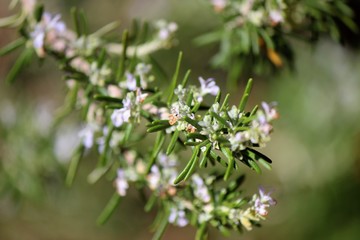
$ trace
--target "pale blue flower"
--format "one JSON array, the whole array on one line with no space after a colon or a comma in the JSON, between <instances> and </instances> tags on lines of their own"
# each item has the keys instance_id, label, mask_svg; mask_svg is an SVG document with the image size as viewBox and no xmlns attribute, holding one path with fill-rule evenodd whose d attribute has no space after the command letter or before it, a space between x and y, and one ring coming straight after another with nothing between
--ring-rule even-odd
<instances>
[{"instance_id":1,"label":"pale blue flower","mask_svg":"<svg viewBox=\"0 0 360 240\"><path fill-rule=\"evenodd\" d=\"M186 219L186 214L184 210L175 208L174 207L170 209L170 214L168 220L171 223L180 227L185 227L189 222L187 218Z\"/></svg>"},{"instance_id":2,"label":"pale blue flower","mask_svg":"<svg viewBox=\"0 0 360 240\"><path fill-rule=\"evenodd\" d=\"M125 176L125 171L122 169L118 169L117 172L117 177L115 181L115 184L117 192L120 196L125 196L126 194L126 192L129 187L129 185Z\"/></svg>"},{"instance_id":3,"label":"pale blue flower","mask_svg":"<svg viewBox=\"0 0 360 240\"><path fill-rule=\"evenodd\" d=\"M217 87L215 80L212 78L205 80L201 77L199 77L200 87L200 91L198 95L196 97L198 102L202 102L203 101L203 97L208 94L215 96L217 95L220 89L218 85Z\"/></svg>"}]
</instances>

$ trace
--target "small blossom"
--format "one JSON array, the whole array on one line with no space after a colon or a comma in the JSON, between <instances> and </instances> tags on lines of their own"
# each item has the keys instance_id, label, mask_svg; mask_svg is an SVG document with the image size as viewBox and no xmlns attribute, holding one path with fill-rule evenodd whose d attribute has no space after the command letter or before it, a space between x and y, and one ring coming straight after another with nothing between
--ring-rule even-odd
<instances>
[{"instance_id":1,"label":"small blossom","mask_svg":"<svg viewBox=\"0 0 360 240\"><path fill-rule=\"evenodd\" d=\"M158 36L160 40L166 40L170 39L174 32L176 32L178 28L177 24L173 22L169 23L163 20L159 20L156 24L156 28L157 26L159 33L158 31Z\"/></svg>"},{"instance_id":2,"label":"small blossom","mask_svg":"<svg viewBox=\"0 0 360 240\"><path fill-rule=\"evenodd\" d=\"M47 38L49 36L48 41L54 42L57 37L64 35L66 31L66 27L64 23L60 20L61 16L59 14L54 16L53 16L49 13L44 13L41 22L40 22L35 26L34 31L30 33L30 35L33 41L33 45L38 55L38 56L43 57L45 53L44 46L45 46L45 42ZM48 36L48 34L52 34L50 35Z\"/></svg>"},{"instance_id":3,"label":"small blossom","mask_svg":"<svg viewBox=\"0 0 360 240\"><path fill-rule=\"evenodd\" d=\"M211 0L211 4L213 5L214 9L216 12L220 12L225 8L227 4L227 0Z\"/></svg>"},{"instance_id":4,"label":"small blossom","mask_svg":"<svg viewBox=\"0 0 360 240\"><path fill-rule=\"evenodd\" d=\"M248 15L248 20L252 23L257 26L260 26L262 24L264 17L265 16L264 11L260 10L256 10L254 11L250 11Z\"/></svg>"},{"instance_id":5,"label":"small blossom","mask_svg":"<svg viewBox=\"0 0 360 240\"><path fill-rule=\"evenodd\" d=\"M125 173L123 169L118 169L117 172L117 177L115 181L116 190L120 196L125 196L126 194L126 192L129 186L127 181L125 177Z\"/></svg>"},{"instance_id":6,"label":"small blossom","mask_svg":"<svg viewBox=\"0 0 360 240\"><path fill-rule=\"evenodd\" d=\"M137 87L136 84L136 79L134 75L130 73L127 72L125 75L126 75L126 80L125 82L121 82L120 85L121 87L126 88L130 91L135 91Z\"/></svg>"},{"instance_id":7,"label":"small blossom","mask_svg":"<svg viewBox=\"0 0 360 240\"><path fill-rule=\"evenodd\" d=\"M149 188L153 190L158 189L159 189L160 185L161 178L161 174L158 167L155 165L154 164L151 168L150 173L147 178L147 180L149 184Z\"/></svg>"},{"instance_id":8,"label":"small blossom","mask_svg":"<svg viewBox=\"0 0 360 240\"><path fill-rule=\"evenodd\" d=\"M276 25L284 21L283 15L282 15L281 11L277 10L271 10L269 14L270 19L273 25Z\"/></svg>"},{"instance_id":9,"label":"small blossom","mask_svg":"<svg viewBox=\"0 0 360 240\"><path fill-rule=\"evenodd\" d=\"M114 110L114 111L111 116L111 119L114 125L114 126L119 127L125 123L125 122L129 122L130 117L131 117L132 99L133 93L128 93L126 98L123 101L123 108Z\"/></svg>"},{"instance_id":10,"label":"small blossom","mask_svg":"<svg viewBox=\"0 0 360 240\"><path fill-rule=\"evenodd\" d=\"M180 227L185 227L189 222L187 218L186 219L186 214L184 210L175 208L171 208L170 210L170 214L168 220L171 223Z\"/></svg>"},{"instance_id":11,"label":"small blossom","mask_svg":"<svg viewBox=\"0 0 360 240\"><path fill-rule=\"evenodd\" d=\"M269 121L279 118L279 115L277 111L274 106L275 104L276 103L268 104L266 102L262 102L261 104L265 112L266 118Z\"/></svg>"},{"instance_id":12,"label":"small blossom","mask_svg":"<svg viewBox=\"0 0 360 240\"><path fill-rule=\"evenodd\" d=\"M220 89L219 88L216 84L213 78L208 78L210 79L205 80L201 77L199 77L200 85L200 92L198 96L196 96L198 102L202 102L203 100L203 96L210 94L214 96L217 95Z\"/></svg>"},{"instance_id":13,"label":"small blossom","mask_svg":"<svg viewBox=\"0 0 360 240\"><path fill-rule=\"evenodd\" d=\"M114 111L111 116L111 119L115 127L120 127L125 122L129 122L129 119L131 115L131 110L126 108L120 108L122 109L118 109L114 110Z\"/></svg>"},{"instance_id":14,"label":"small blossom","mask_svg":"<svg viewBox=\"0 0 360 240\"><path fill-rule=\"evenodd\" d=\"M231 119L236 120L240 117L241 117L241 115L240 111L237 107L233 105L230 111L228 111L228 114Z\"/></svg>"},{"instance_id":15,"label":"small blossom","mask_svg":"<svg viewBox=\"0 0 360 240\"><path fill-rule=\"evenodd\" d=\"M206 203L210 201L211 199L209 192L203 180L199 175L195 174L192 176L192 180L194 185L194 195L203 202Z\"/></svg>"},{"instance_id":16,"label":"small blossom","mask_svg":"<svg viewBox=\"0 0 360 240\"><path fill-rule=\"evenodd\" d=\"M234 135L231 135L229 139L229 141L231 145L231 149L232 151L241 150L245 149L245 147L244 143L249 140L249 133L245 131L243 132L239 132Z\"/></svg>"},{"instance_id":17,"label":"small blossom","mask_svg":"<svg viewBox=\"0 0 360 240\"><path fill-rule=\"evenodd\" d=\"M259 195L256 194L254 195L252 200L255 212L261 216L263 217L267 215L268 213L267 207L268 208L271 206L276 204L276 201L270 196L270 192L266 194L263 189L260 188L259 191Z\"/></svg>"},{"instance_id":18,"label":"small blossom","mask_svg":"<svg viewBox=\"0 0 360 240\"><path fill-rule=\"evenodd\" d=\"M106 78L111 74L111 70L105 65L103 65L100 69L95 61L91 64L89 78L90 81L93 85L104 86Z\"/></svg>"},{"instance_id":19,"label":"small blossom","mask_svg":"<svg viewBox=\"0 0 360 240\"><path fill-rule=\"evenodd\" d=\"M89 124L79 132L79 136L85 148L89 148L88 149L92 147L94 142L94 135L98 128L97 126L92 124Z\"/></svg>"}]
</instances>

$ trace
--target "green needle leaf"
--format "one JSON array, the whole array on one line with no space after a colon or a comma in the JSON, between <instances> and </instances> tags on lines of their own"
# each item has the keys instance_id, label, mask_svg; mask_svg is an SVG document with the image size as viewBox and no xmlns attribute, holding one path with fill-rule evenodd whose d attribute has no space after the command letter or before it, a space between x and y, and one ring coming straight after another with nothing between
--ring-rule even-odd
<instances>
[{"instance_id":1,"label":"green needle leaf","mask_svg":"<svg viewBox=\"0 0 360 240\"><path fill-rule=\"evenodd\" d=\"M250 78L247 83L246 87L244 91L244 93L238 107L240 111L241 112L245 111L244 110L249 96L252 88L253 80L254 79Z\"/></svg>"},{"instance_id":2,"label":"green needle leaf","mask_svg":"<svg viewBox=\"0 0 360 240\"><path fill-rule=\"evenodd\" d=\"M173 97L175 88L176 88L177 80L179 73L181 63L182 59L182 52L179 52L177 63L174 75L173 76L171 84L169 90L169 96L167 102L168 106L170 106L172 102Z\"/></svg>"},{"instance_id":3,"label":"green needle leaf","mask_svg":"<svg viewBox=\"0 0 360 240\"><path fill-rule=\"evenodd\" d=\"M107 222L107 221L114 212L120 203L122 198L121 197L117 192L115 192L104 209L101 213L97 220L97 223L98 225L102 225Z\"/></svg>"},{"instance_id":4,"label":"green needle leaf","mask_svg":"<svg viewBox=\"0 0 360 240\"><path fill-rule=\"evenodd\" d=\"M176 131L174 132L170 142L167 149L166 154L169 155L173 152L174 149L179 136L179 132L178 130L174 130Z\"/></svg>"},{"instance_id":5,"label":"green needle leaf","mask_svg":"<svg viewBox=\"0 0 360 240\"><path fill-rule=\"evenodd\" d=\"M4 47L0 50L0 57L5 55L11 52L24 45L25 45L26 41L24 38L20 38L10 43Z\"/></svg>"},{"instance_id":6,"label":"green needle leaf","mask_svg":"<svg viewBox=\"0 0 360 240\"><path fill-rule=\"evenodd\" d=\"M75 151L70 163L70 164L65 181L66 185L70 187L72 185L75 178L79 163L82 158L83 155L85 150L85 148L82 144L80 145L79 145Z\"/></svg>"}]
</instances>

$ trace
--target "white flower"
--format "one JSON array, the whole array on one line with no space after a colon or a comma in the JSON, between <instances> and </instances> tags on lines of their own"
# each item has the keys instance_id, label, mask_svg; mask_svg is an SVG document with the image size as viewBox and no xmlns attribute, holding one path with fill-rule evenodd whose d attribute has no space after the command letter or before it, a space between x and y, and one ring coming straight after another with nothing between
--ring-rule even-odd
<instances>
[{"instance_id":1,"label":"white flower","mask_svg":"<svg viewBox=\"0 0 360 240\"><path fill-rule=\"evenodd\" d=\"M114 126L119 127L125 122L129 122L129 119L131 115L131 110L126 108L120 108L122 109L118 109L114 110L114 111L111 116L111 119L114 125Z\"/></svg>"},{"instance_id":2,"label":"white flower","mask_svg":"<svg viewBox=\"0 0 360 240\"><path fill-rule=\"evenodd\" d=\"M161 174L158 167L155 165L154 164L151 168L151 171L147 178L149 184L149 188L153 190L158 189L160 187L161 175Z\"/></svg>"},{"instance_id":3,"label":"white flower","mask_svg":"<svg viewBox=\"0 0 360 240\"><path fill-rule=\"evenodd\" d=\"M249 140L250 136L248 132L246 131L242 132L237 132L235 135L231 135L229 139L229 141L231 145L231 149L232 151L236 151L238 149L242 150L246 148L245 147L244 143Z\"/></svg>"},{"instance_id":4,"label":"white flower","mask_svg":"<svg viewBox=\"0 0 360 240\"><path fill-rule=\"evenodd\" d=\"M125 196L126 194L126 192L129 186L125 176L125 173L123 169L118 169L117 172L117 177L115 181L116 190L120 196Z\"/></svg>"},{"instance_id":5,"label":"white flower","mask_svg":"<svg viewBox=\"0 0 360 240\"><path fill-rule=\"evenodd\" d=\"M129 122L129 120L131 116L131 111L132 103L131 99L132 97L131 93L129 94L127 94L127 96L123 101L123 108L114 110L114 111L111 116L111 119L114 125L114 126L119 127L125 122Z\"/></svg>"},{"instance_id":6,"label":"white flower","mask_svg":"<svg viewBox=\"0 0 360 240\"><path fill-rule=\"evenodd\" d=\"M220 10L225 8L227 4L227 0L211 0L211 3L216 9Z\"/></svg>"},{"instance_id":7,"label":"white flower","mask_svg":"<svg viewBox=\"0 0 360 240\"><path fill-rule=\"evenodd\" d=\"M107 77L111 74L111 70L105 65L104 65L100 68L98 68L98 64L95 62L94 61L91 65L90 70L89 79L92 84L100 86L104 86L105 81Z\"/></svg>"},{"instance_id":8,"label":"white flower","mask_svg":"<svg viewBox=\"0 0 360 240\"><path fill-rule=\"evenodd\" d=\"M203 202L207 203L208 202L212 199L211 198L208 190L203 180L199 175L195 174L192 176L192 180L194 184L194 195Z\"/></svg>"},{"instance_id":9,"label":"white flower","mask_svg":"<svg viewBox=\"0 0 360 240\"><path fill-rule=\"evenodd\" d=\"M171 23L167 23L167 22L163 20L159 20L156 24L156 26L158 29L158 35L159 39L164 41L169 39L173 34L173 33L177 31L178 27L176 23L172 22Z\"/></svg>"},{"instance_id":10,"label":"white flower","mask_svg":"<svg viewBox=\"0 0 360 240\"><path fill-rule=\"evenodd\" d=\"M136 89L136 79L133 74L127 72L126 75L126 80L125 82L121 82L120 85L121 87L126 88L131 91L135 91Z\"/></svg>"},{"instance_id":11,"label":"white flower","mask_svg":"<svg viewBox=\"0 0 360 240\"><path fill-rule=\"evenodd\" d=\"M270 196L270 192L266 194L263 189L260 188L259 191L259 195L255 194L253 197L252 201L254 205L253 206L254 209L257 214L263 217L267 215L268 213L268 212L267 208L271 206L276 204L276 201Z\"/></svg>"},{"instance_id":12,"label":"white flower","mask_svg":"<svg viewBox=\"0 0 360 240\"><path fill-rule=\"evenodd\" d=\"M48 37L48 41L54 42L55 39L60 36L64 35L66 31L66 27L64 23L60 20L61 16L59 14L54 16L54 18L51 14L47 13L44 13L41 22L40 22L35 26L33 31L30 34L31 37L33 41L33 45L38 55L38 56L43 57L45 53L44 50L45 40L47 39L47 35L51 32L50 36Z\"/></svg>"},{"instance_id":13,"label":"white flower","mask_svg":"<svg viewBox=\"0 0 360 240\"><path fill-rule=\"evenodd\" d=\"M270 120L276 119L280 116L279 115L275 107L273 107L277 104L275 103L271 103L269 104L265 102L263 102L261 103L263 110L264 108L265 114L267 121L272 121Z\"/></svg>"},{"instance_id":14,"label":"white flower","mask_svg":"<svg viewBox=\"0 0 360 240\"><path fill-rule=\"evenodd\" d=\"M269 14L270 19L273 24L275 24L275 25L284 21L284 19L281 11L277 10L271 10Z\"/></svg>"},{"instance_id":15,"label":"white flower","mask_svg":"<svg viewBox=\"0 0 360 240\"><path fill-rule=\"evenodd\" d=\"M189 222L187 218L186 219L186 214L184 210L175 208L174 207L170 209L170 214L168 220L171 223L180 227L185 227Z\"/></svg>"},{"instance_id":16,"label":"white flower","mask_svg":"<svg viewBox=\"0 0 360 240\"><path fill-rule=\"evenodd\" d=\"M210 79L205 80L201 77L199 77L200 85L200 92L196 97L198 102L202 102L203 100L203 96L210 94L214 96L217 95L220 89L219 88L216 84L213 78L208 78Z\"/></svg>"},{"instance_id":17,"label":"white flower","mask_svg":"<svg viewBox=\"0 0 360 240\"><path fill-rule=\"evenodd\" d=\"M92 124L89 124L79 132L79 136L85 148L89 148L88 149L92 147L94 142L94 135L98 128L96 125Z\"/></svg>"},{"instance_id":18,"label":"white flower","mask_svg":"<svg viewBox=\"0 0 360 240\"><path fill-rule=\"evenodd\" d=\"M248 15L248 20L253 24L257 26L260 26L263 20L264 16L264 11L260 10L255 10L257 11L250 11Z\"/></svg>"},{"instance_id":19,"label":"white flower","mask_svg":"<svg viewBox=\"0 0 360 240\"><path fill-rule=\"evenodd\" d=\"M233 105L231 109L231 110L228 111L228 114L231 119L236 120L240 117L241 117L240 111L237 107Z\"/></svg>"}]
</instances>

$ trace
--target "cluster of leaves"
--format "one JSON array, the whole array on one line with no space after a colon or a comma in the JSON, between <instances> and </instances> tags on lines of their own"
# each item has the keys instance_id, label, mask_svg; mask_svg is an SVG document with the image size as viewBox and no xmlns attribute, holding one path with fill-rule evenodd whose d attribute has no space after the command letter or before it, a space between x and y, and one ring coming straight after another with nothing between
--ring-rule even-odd
<instances>
[{"instance_id":1,"label":"cluster of leaves","mask_svg":"<svg viewBox=\"0 0 360 240\"><path fill-rule=\"evenodd\" d=\"M249 198L244 197L238 189L245 178L241 175L230 181L234 169L240 169L239 163L243 163L257 172L261 172L259 163L269 169L271 160L253 148L264 146L270 139L269 135L272 131L272 121L278 117L274 106L263 103L263 109L254 108L249 112L244 111L253 81L249 80L239 106L229 106L229 94L222 100L220 90L213 79L204 80L200 76L200 87L187 85L191 71L187 71L180 84L178 83L182 54L180 53L171 83L165 93L155 84L161 71L154 59L150 58L150 53L159 49L169 47L173 42L173 34L177 28L176 24L159 21L152 25L145 24L143 28L135 27L131 33L124 30L121 43L112 43L103 36L114 28L114 24L110 24L92 34L88 33L85 16L81 11L72 10L76 31L70 31L61 20L59 15L52 15L44 11L41 5L35 6L33 1L22 0L22 12L19 16L2 21L3 25L19 27L21 38L10 44L1 50L1 56L22 46L24 50L10 71L7 80L11 82L25 65L36 55L42 60L48 56L55 57L65 75L65 79L68 86L68 94L64 106L59 110L54 126L69 113L76 110L80 112L85 127L79 132L80 143L72 158L66 180L67 184L71 185L75 177L81 159L92 149L96 149L99 157L96 168L89 174L88 181L93 184L105 176L115 181L116 191L98 219L100 224L106 221L125 195L131 183L149 199L145 207L148 212L155 205L159 206L154 239L160 238L168 223L183 227L190 223L198 229L196 239L205 239L208 225L215 227L225 234L230 230L242 231L243 228L250 230L267 216L267 208L276 202L262 190ZM179 159L182 150L191 150L191 156L183 170L179 174L177 168L181 163ZM206 106L204 99L209 94L215 96L213 104ZM206 174L201 175L195 170L199 167L208 169ZM210 165L224 166L220 170L210 169ZM221 179L231 182L225 187L221 187ZM149 149L140 147L149 144ZM153 132L157 132L154 140Z\"/></svg>"},{"instance_id":2,"label":"cluster of leaves","mask_svg":"<svg viewBox=\"0 0 360 240\"><path fill-rule=\"evenodd\" d=\"M248 74L251 73L265 74L271 70L278 70L287 65L291 67L294 59L292 47L291 39L299 39L308 42L316 42L320 35L324 34L328 34L335 40L340 40L340 26L345 26L353 31L357 31L357 28L352 19L354 14L351 8L342 0L331 0L327 1L319 0L310 1L304 0L209 0L212 6L223 22L219 28L212 31L201 36L196 39L197 45L204 45L217 42L220 46L218 53L213 57L212 62L213 66L221 68L228 72L228 78L230 83L234 83L242 73Z\"/></svg>"}]
</instances>

